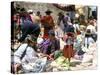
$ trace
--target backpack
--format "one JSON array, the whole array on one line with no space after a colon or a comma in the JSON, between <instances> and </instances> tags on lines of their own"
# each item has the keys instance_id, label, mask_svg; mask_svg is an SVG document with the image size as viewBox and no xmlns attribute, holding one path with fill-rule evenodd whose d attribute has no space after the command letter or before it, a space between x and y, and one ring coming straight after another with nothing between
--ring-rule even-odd
<instances>
[{"instance_id":1,"label":"backpack","mask_svg":"<svg viewBox=\"0 0 100 75\"><path fill-rule=\"evenodd\" d=\"M66 30L66 32L74 32L74 27L71 25L67 25Z\"/></svg>"}]
</instances>

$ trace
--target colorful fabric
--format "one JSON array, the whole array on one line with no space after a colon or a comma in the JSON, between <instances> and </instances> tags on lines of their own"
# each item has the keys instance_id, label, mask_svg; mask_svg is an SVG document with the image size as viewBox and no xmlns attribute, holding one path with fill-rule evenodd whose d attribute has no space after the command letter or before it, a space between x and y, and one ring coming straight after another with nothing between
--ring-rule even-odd
<instances>
[{"instance_id":1,"label":"colorful fabric","mask_svg":"<svg viewBox=\"0 0 100 75\"><path fill-rule=\"evenodd\" d=\"M48 40L44 40L39 46L39 47L43 53L47 54L51 54L51 53L55 52L55 51L60 49L60 43L57 39L50 41L52 40L46 39Z\"/></svg>"}]
</instances>

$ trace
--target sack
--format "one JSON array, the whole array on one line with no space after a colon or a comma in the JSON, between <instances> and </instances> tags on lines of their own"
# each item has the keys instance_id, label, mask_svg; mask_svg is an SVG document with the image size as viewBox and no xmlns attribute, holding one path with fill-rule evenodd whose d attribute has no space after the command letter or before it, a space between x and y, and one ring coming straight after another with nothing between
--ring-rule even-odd
<instances>
[{"instance_id":1,"label":"sack","mask_svg":"<svg viewBox=\"0 0 100 75\"><path fill-rule=\"evenodd\" d=\"M44 71L47 60L47 58L45 56L44 58L36 59L36 61L31 63L25 64L22 65L22 66L24 73L32 73L30 72L35 73L39 73Z\"/></svg>"}]
</instances>

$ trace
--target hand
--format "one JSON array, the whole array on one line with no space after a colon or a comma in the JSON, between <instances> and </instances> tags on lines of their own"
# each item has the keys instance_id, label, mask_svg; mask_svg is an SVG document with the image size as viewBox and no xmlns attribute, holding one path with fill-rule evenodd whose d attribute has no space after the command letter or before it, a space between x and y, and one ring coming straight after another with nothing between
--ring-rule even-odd
<instances>
[{"instance_id":1,"label":"hand","mask_svg":"<svg viewBox=\"0 0 100 75\"><path fill-rule=\"evenodd\" d=\"M54 53L50 54L50 57L53 57L54 54L52 54Z\"/></svg>"},{"instance_id":2,"label":"hand","mask_svg":"<svg viewBox=\"0 0 100 75\"><path fill-rule=\"evenodd\" d=\"M49 55L41 53L40 56L45 57L49 57Z\"/></svg>"},{"instance_id":3,"label":"hand","mask_svg":"<svg viewBox=\"0 0 100 75\"><path fill-rule=\"evenodd\" d=\"M50 61L53 61L54 59L51 55L48 57Z\"/></svg>"},{"instance_id":4,"label":"hand","mask_svg":"<svg viewBox=\"0 0 100 75\"><path fill-rule=\"evenodd\" d=\"M15 63L14 68L15 73L19 73L18 72L21 68L21 64L16 64Z\"/></svg>"}]
</instances>

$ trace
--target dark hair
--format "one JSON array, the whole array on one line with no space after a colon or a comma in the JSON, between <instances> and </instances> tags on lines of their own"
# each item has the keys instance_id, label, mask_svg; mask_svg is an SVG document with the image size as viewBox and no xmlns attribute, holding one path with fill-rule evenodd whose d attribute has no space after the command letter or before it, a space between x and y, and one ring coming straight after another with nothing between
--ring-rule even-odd
<instances>
[{"instance_id":1,"label":"dark hair","mask_svg":"<svg viewBox=\"0 0 100 75\"><path fill-rule=\"evenodd\" d=\"M20 10L21 12L25 12L26 11L25 8L21 8Z\"/></svg>"},{"instance_id":2,"label":"dark hair","mask_svg":"<svg viewBox=\"0 0 100 75\"><path fill-rule=\"evenodd\" d=\"M59 12L58 15L60 18L58 19L63 19L64 17L64 16L63 12Z\"/></svg>"},{"instance_id":3,"label":"dark hair","mask_svg":"<svg viewBox=\"0 0 100 75\"><path fill-rule=\"evenodd\" d=\"M22 17L26 18L29 14L27 12L25 8L21 8L20 13L20 17Z\"/></svg>"},{"instance_id":4,"label":"dark hair","mask_svg":"<svg viewBox=\"0 0 100 75\"><path fill-rule=\"evenodd\" d=\"M69 13L67 13L65 14L69 16Z\"/></svg>"},{"instance_id":5,"label":"dark hair","mask_svg":"<svg viewBox=\"0 0 100 75\"><path fill-rule=\"evenodd\" d=\"M52 13L46 13L46 15L50 15Z\"/></svg>"},{"instance_id":6,"label":"dark hair","mask_svg":"<svg viewBox=\"0 0 100 75\"><path fill-rule=\"evenodd\" d=\"M33 12L29 12L29 14L33 14Z\"/></svg>"},{"instance_id":7,"label":"dark hair","mask_svg":"<svg viewBox=\"0 0 100 75\"><path fill-rule=\"evenodd\" d=\"M94 18L95 17L91 16L90 15L89 20L93 20Z\"/></svg>"},{"instance_id":8,"label":"dark hair","mask_svg":"<svg viewBox=\"0 0 100 75\"><path fill-rule=\"evenodd\" d=\"M90 29L87 29L86 33L87 31L87 33L91 33Z\"/></svg>"},{"instance_id":9,"label":"dark hair","mask_svg":"<svg viewBox=\"0 0 100 75\"><path fill-rule=\"evenodd\" d=\"M37 46L36 45L32 46L29 44L34 43L29 39L27 39L27 42L29 46L33 47L36 52L37 52Z\"/></svg>"},{"instance_id":10,"label":"dark hair","mask_svg":"<svg viewBox=\"0 0 100 75\"><path fill-rule=\"evenodd\" d=\"M45 15L49 15L53 12L52 11L48 9L45 13L47 14Z\"/></svg>"},{"instance_id":11,"label":"dark hair","mask_svg":"<svg viewBox=\"0 0 100 75\"><path fill-rule=\"evenodd\" d=\"M49 35L55 36L55 32L52 30L50 30L49 33Z\"/></svg>"},{"instance_id":12,"label":"dark hair","mask_svg":"<svg viewBox=\"0 0 100 75\"><path fill-rule=\"evenodd\" d=\"M40 11L37 11L37 14L40 14Z\"/></svg>"}]
</instances>

